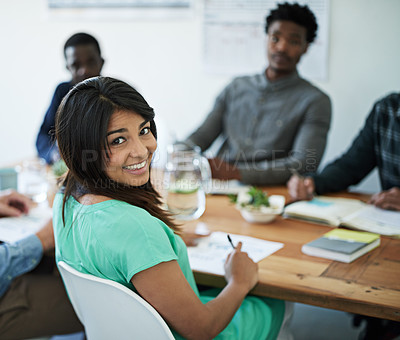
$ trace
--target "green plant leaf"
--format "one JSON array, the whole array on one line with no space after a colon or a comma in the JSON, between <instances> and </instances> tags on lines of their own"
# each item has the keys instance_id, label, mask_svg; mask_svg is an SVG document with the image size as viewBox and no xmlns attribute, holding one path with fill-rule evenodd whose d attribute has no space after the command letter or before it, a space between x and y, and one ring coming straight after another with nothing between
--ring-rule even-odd
<instances>
[{"instance_id":1,"label":"green plant leaf","mask_svg":"<svg viewBox=\"0 0 400 340\"><path fill-rule=\"evenodd\" d=\"M261 206L265 206L269 207L270 205L268 195L261 190L262 189L258 189L255 187L251 187L248 192L248 193L251 197L251 201L248 203L251 205L258 208Z\"/></svg>"}]
</instances>

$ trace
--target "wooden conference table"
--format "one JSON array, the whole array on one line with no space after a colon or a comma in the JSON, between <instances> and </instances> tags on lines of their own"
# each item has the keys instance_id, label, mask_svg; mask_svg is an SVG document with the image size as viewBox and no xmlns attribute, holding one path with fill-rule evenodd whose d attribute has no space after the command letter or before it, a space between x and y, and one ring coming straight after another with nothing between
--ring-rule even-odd
<instances>
[{"instance_id":1,"label":"wooden conference table","mask_svg":"<svg viewBox=\"0 0 400 340\"><path fill-rule=\"evenodd\" d=\"M302 245L320 236L332 228L307 222L285 219L280 216L274 221L268 224L252 224L245 221L226 196L207 196L206 211L200 219L186 223L182 226L184 230L194 231L198 222L205 223L211 231L222 231L234 234L240 234L273 241L284 243L284 247L275 253L259 262L259 282L250 294L270 297L349 312L398 321L400 321L400 240L393 239L386 237L381 237L381 243L379 247L349 264L305 255L301 251ZM200 284L216 287L222 287L226 284L223 276L199 272L195 272L196 281ZM282 187L268 187L268 194L281 194L287 196L286 189ZM335 195L366 200L369 196L357 194L346 193L345 195Z\"/></svg>"}]
</instances>

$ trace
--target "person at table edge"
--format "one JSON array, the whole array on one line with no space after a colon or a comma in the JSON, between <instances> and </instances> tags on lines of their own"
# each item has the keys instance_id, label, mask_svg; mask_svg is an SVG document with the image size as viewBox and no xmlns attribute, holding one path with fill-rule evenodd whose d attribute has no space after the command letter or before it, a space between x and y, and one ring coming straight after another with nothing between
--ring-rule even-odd
<instances>
[{"instance_id":1,"label":"person at table edge","mask_svg":"<svg viewBox=\"0 0 400 340\"><path fill-rule=\"evenodd\" d=\"M392 93L376 102L368 116L364 126L345 153L328 165L318 174L311 174L303 178L293 175L287 184L290 196L295 200L310 199L314 193L321 194L346 190L349 186L359 184L373 169L377 167L382 191L373 195L369 202L380 208L400 211L400 93Z\"/></svg>"},{"instance_id":2,"label":"person at table edge","mask_svg":"<svg viewBox=\"0 0 400 340\"><path fill-rule=\"evenodd\" d=\"M186 139L186 143L198 145L203 151L209 148L216 138L221 135L224 141L215 158L209 160L213 177L221 179L237 179L245 183L256 185L270 185L285 184L291 175L290 169L295 168L302 172L312 172L316 171L324 151L331 118L331 103L329 97L316 87L298 75L297 68L298 63L316 37L317 23L314 15L307 6L285 3L270 12L266 19L266 32L268 36L268 66L262 74L238 77L231 82L217 98L213 109L201 126Z\"/></svg>"}]
</instances>

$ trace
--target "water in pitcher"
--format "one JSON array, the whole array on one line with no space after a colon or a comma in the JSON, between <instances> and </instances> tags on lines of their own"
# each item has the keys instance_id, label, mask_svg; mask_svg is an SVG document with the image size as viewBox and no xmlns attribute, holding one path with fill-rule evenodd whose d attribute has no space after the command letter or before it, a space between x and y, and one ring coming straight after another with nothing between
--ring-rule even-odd
<instances>
[{"instance_id":1,"label":"water in pitcher","mask_svg":"<svg viewBox=\"0 0 400 340\"><path fill-rule=\"evenodd\" d=\"M175 217L182 220L190 220L198 218L204 213L205 207L205 194L201 184L196 178L191 178L193 173L182 174L180 171L181 177L179 179L173 180L170 183L168 189L166 203L170 212L177 216Z\"/></svg>"},{"instance_id":2,"label":"water in pitcher","mask_svg":"<svg viewBox=\"0 0 400 340\"><path fill-rule=\"evenodd\" d=\"M165 199L168 210L175 215L175 218L182 220L190 220L199 218L205 212L205 194L204 185L208 179L209 166L207 160L202 157L198 151L194 149L187 148L187 146L182 144L174 144L169 147L168 151L168 159L164 175L166 186L166 195Z\"/></svg>"}]
</instances>

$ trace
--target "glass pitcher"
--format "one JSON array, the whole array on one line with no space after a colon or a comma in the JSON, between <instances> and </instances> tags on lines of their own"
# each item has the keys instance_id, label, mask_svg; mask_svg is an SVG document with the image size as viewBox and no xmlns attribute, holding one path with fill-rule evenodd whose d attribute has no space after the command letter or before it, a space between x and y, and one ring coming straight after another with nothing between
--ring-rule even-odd
<instances>
[{"instance_id":1,"label":"glass pitcher","mask_svg":"<svg viewBox=\"0 0 400 340\"><path fill-rule=\"evenodd\" d=\"M182 220L191 220L199 218L205 212L205 195L208 190L211 180L211 170L207 159L201 155L199 146L190 146L182 142L167 146L168 157L164 174L165 194L165 200L168 210L175 215L175 218Z\"/></svg>"}]
</instances>

